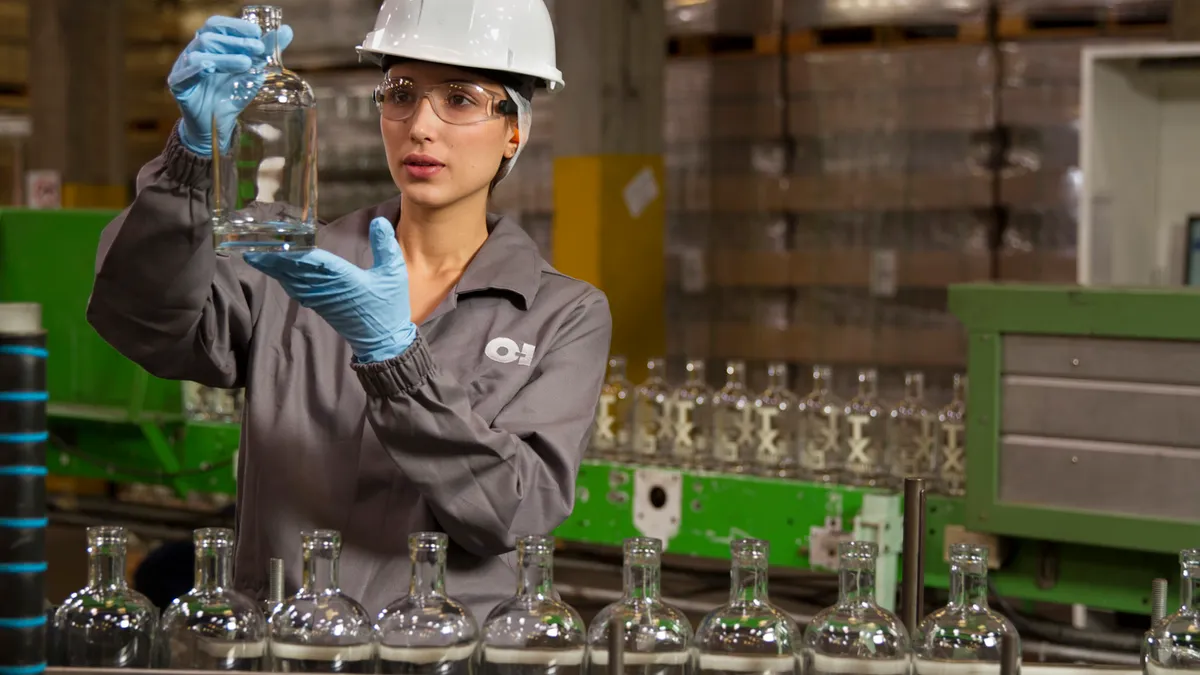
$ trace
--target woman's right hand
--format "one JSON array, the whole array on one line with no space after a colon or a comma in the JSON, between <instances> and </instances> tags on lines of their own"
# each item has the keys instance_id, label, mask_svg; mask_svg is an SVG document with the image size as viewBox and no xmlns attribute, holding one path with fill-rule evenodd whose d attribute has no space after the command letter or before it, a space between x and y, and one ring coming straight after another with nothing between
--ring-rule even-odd
<instances>
[{"instance_id":1,"label":"woman's right hand","mask_svg":"<svg viewBox=\"0 0 1200 675\"><path fill-rule=\"evenodd\" d=\"M209 18L177 59L167 79L168 86L178 103L184 120L179 129L180 141L191 151L202 156L211 156L213 137L216 133L223 153L228 151L237 116L253 98L264 79L262 68L277 42L281 52L294 37L291 28L285 25L263 37L259 26L246 20L222 16L214 16Z\"/></svg>"}]
</instances>

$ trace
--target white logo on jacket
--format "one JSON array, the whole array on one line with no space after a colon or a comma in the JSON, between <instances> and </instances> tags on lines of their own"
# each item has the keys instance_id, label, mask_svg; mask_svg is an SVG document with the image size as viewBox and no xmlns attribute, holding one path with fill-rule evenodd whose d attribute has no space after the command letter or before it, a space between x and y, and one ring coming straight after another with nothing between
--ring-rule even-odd
<instances>
[{"instance_id":1,"label":"white logo on jacket","mask_svg":"<svg viewBox=\"0 0 1200 675\"><path fill-rule=\"evenodd\" d=\"M523 366L530 366L537 346L526 343L519 344L512 339L504 337L497 337L488 342L485 348L485 355L493 361L504 364L515 362Z\"/></svg>"}]
</instances>

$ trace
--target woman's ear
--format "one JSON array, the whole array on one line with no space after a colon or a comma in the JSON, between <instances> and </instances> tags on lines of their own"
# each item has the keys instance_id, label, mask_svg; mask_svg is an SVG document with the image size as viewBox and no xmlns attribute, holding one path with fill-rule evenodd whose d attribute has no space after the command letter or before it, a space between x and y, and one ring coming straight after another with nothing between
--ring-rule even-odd
<instances>
[{"instance_id":1,"label":"woman's ear","mask_svg":"<svg viewBox=\"0 0 1200 675\"><path fill-rule=\"evenodd\" d=\"M510 160L516 153L520 143L520 135L519 128L510 124L512 134L505 148L504 157Z\"/></svg>"}]
</instances>

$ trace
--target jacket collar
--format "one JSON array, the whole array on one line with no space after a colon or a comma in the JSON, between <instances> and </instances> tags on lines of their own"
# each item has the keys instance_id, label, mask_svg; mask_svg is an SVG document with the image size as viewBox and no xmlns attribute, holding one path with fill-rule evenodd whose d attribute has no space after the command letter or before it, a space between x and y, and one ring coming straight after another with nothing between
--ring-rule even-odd
<instances>
[{"instance_id":1,"label":"jacket collar","mask_svg":"<svg viewBox=\"0 0 1200 675\"><path fill-rule=\"evenodd\" d=\"M477 253L468 264L449 299L455 306L459 297L477 294L486 294L497 292L513 299L522 310L527 310L532 304L540 285L543 262L537 245L525 232L516 221L507 216L489 213L486 218L489 235ZM400 198L396 197L382 205L379 215L387 214L395 225L399 220Z\"/></svg>"}]
</instances>

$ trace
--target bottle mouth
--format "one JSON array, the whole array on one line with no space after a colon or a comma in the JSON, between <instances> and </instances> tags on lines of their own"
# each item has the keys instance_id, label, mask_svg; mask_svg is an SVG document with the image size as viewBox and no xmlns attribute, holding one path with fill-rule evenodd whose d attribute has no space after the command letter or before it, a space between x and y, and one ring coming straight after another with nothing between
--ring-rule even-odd
<instances>
[{"instance_id":1,"label":"bottle mouth","mask_svg":"<svg viewBox=\"0 0 1200 675\"><path fill-rule=\"evenodd\" d=\"M127 533L125 528L120 526L106 526L95 526L87 528L86 532L87 540L90 546L100 546L125 545L127 541Z\"/></svg>"},{"instance_id":2,"label":"bottle mouth","mask_svg":"<svg viewBox=\"0 0 1200 675\"><path fill-rule=\"evenodd\" d=\"M988 547L970 544L953 544L950 549L950 563L961 566L986 566L988 561L989 551Z\"/></svg>"},{"instance_id":3,"label":"bottle mouth","mask_svg":"<svg viewBox=\"0 0 1200 675\"><path fill-rule=\"evenodd\" d=\"M340 547L340 532L336 530L309 530L301 532L302 544L302 549L306 551L337 551Z\"/></svg>"},{"instance_id":4,"label":"bottle mouth","mask_svg":"<svg viewBox=\"0 0 1200 675\"><path fill-rule=\"evenodd\" d=\"M624 545L625 562L633 564L645 564L658 562L661 556L662 544L659 539L647 537L626 538Z\"/></svg>"},{"instance_id":5,"label":"bottle mouth","mask_svg":"<svg viewBox=\"0 0 1200 675\"><path fill-rule=\"evenodd\" d=\"M240 18L249 21L258 25L266 31L278 29L282 24L282 8L276 5L260 4L246 5L242 9Z\"/></svg>"},{"instance_id":6,"label":"bottle mouth","mask_svg":"<svg viewBox=\"0 0 1200 675\"><path fill-rule=\"evenodd\" d=\"M211 549L215 548L222 549L229 549L233 548L234 542L234 533L232 529L226 528L199 528L194 531L193 539L195 547L198 549L204 548Z\"/></svg>"},{"instance_id":7,"label":"bottle mouth","mask_svg":"<svg viewBox=\"0 0 1200 675\"><path fill-rule=\"evenodd\" d=\"M518 539L517 544L518 550L527 554L553 554L555 541L554 537L545 535L530 535Z\"/></svg>"},{"instance_id":8,"label":"bottle mouth","mask_svg":"<svg viewBox=\"0 0 1200 675\"><path fill-rule=\"evenodd\" d=\"M1180 560L1182 565L1190 569L1200 567L1200 548L1193 549L1186 549L1180 552Z\"/></svg>"},{"instance_id":9,"label":"bottle mouth","mask_svg":"<svg viewBox=\"0 0 1200 675\"><path fill-rule=\"evenodd\" d=\"M764 540L749 538L735 539L731 544L731 555L741 566L766 566L769 556L769 543Z\"/></svg>"},{"instance_id":10,"label":"bottle mouth","mask_svg":"<svg viewBox=\"0 0 1200 675\"><path fill-rule=\"evenodd\" d=\"M877 558L878 547L875 543L859 541L852 541L839 544L839 559L842 569L873 569Z\"/></svg>"},{"instance_id":11,"label":"bottle mouth","mask_svg":"<svg viewBox=\"0 0 1200 675\"><path fill-rule=\"evenodd\" d=\"M411 551L439 551L445 549L448 545L448 537L444 533L434 532L419 532L412 534L409 538L409 546Z\"/></svg>"}]
</instances>

